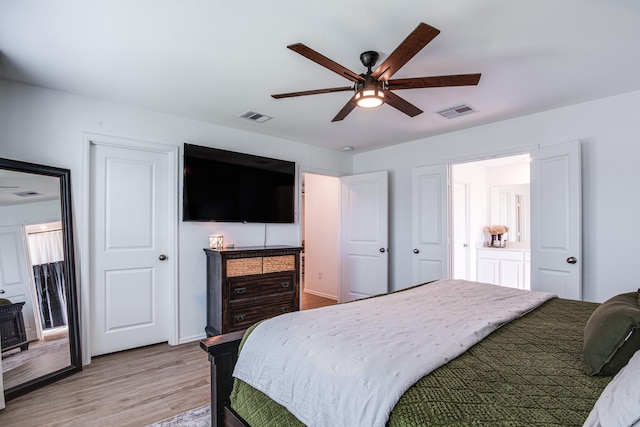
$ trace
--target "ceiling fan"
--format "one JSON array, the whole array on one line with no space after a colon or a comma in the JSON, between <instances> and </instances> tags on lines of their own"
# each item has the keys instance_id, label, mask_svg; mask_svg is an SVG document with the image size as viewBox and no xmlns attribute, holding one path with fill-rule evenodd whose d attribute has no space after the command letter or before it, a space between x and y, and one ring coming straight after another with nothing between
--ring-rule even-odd
<instances>
[{"instance_id":1,"label":"ceiling fan","mask_svg":"<svg viewBox=\"0 0 640 427\"><path fill-rule=\"evenodd\" d=\"M354 95L332 120L332 122L341 121L357 106L364 108L370 108L379 106L385 103L412 117L422 113L423 111L391 91L397 90L454 86L462 86L477 85L480 79L481 73L395 79L390 79L399 69L439 34L439 30L424 23L420 23L416 28L373 72L372 68L376 63L380 55L374 51L366 51L360 55L361 62L369 70L365 73L358 74L348 69L301 43L296 43L286 47L351 81L354 85L271 95L276 99L345 91L355 91Z\"/></svg>"}]
</instances>

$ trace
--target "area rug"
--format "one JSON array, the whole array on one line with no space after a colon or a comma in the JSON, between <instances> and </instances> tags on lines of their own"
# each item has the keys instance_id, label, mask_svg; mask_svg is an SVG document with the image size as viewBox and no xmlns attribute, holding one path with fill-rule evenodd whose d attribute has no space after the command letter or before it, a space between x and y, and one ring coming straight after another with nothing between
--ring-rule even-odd
<instances>
[{"instance_id":1,"label":"area rug","mask_svg":"<svg viewBox=\"0 0 640 427\"><path fill-rule=\"evenodd\" d=\"M208 427L211 425L210 410L210 405L208 404L202 406L180 414L162 421L152 424L147 427L174 427L178 426L191 427Z\"/></svg>"}]
</instances>

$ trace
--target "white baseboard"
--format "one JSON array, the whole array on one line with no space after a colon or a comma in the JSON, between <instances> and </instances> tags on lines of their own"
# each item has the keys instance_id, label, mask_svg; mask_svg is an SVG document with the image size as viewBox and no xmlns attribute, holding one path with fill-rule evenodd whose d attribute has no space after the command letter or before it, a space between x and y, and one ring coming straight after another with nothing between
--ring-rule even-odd
<instances>
[{"instance_id":1,"label":"white baseboard","mask_svg":"<svg viewBox=\"0 0 640 427\"><path fill-rule=\"evenodd\" d=\"M337 301L338 299L336 295L333 295L305 288L304 291L304 293L326 298L330 299L335 300Z\"/></svg>"},{"instance_id":2,"label":"white baseboard","mask_svg":"<svg viewBox=\"0 0 640 427\"><path fill-rule=\"evenodd\" d=\"M206 339L207 337L205 333L201 334L200 334L187 337L180 337L178 344L183 344L203 340L201 339Z\"/></svg>"}]
</instances>

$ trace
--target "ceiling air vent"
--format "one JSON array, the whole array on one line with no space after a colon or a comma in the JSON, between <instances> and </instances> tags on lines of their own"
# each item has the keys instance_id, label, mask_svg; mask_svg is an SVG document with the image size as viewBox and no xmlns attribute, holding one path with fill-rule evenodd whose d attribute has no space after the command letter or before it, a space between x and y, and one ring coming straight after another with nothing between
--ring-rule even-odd
<instances>
[{"instance_id":1,"label":"ceiling air vent","mask_svg":"<svg viewBox=\"0 0 640 427\"><path fill-rule=\"evenodd\" d=\"M450 119L461 116L477 112L473 107L464 103L435 112L448 119Z\"/></svg>"},{"instance_id":2,"label":"ceiling air vent","mask_svg":"<svg viewBox=\"0 0 640 427\"><path fill-rule=\"evenodd\" d=\"M239 116L240 118L252 121L259 123L263 123L267 121L272 119L273 117L265 115L251 111L248 111Z\"/></svg>"},{"instance_id":3,"label":"ceiling air vent","mask_svg":"<svg viewBox=\"0 0 640 427\"><path fill-rule=\"evenodd\" d=\"M18 192L12 193L15 195L21 197L31 197L40 195L40 193L33 191L20 191L22 192Z\"/></svg>"}]
</instances>

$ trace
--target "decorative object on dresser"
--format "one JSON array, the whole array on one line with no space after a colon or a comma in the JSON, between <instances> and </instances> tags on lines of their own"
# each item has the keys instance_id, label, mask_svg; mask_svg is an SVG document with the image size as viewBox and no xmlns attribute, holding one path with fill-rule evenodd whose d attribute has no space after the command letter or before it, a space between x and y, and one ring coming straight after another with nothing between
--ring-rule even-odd
<instances>
[{"instance_id":1,"label":"decorative object on dresser","mask_svg":"<svg viewBox=\"0 0 640 427\"><path fill-rule=\"evenodd\" d=\"M506 232L507 234L509 230L509 227L504 225L488 225L483 228L483 230L488 236L486 247L495 247L502 248L506 246L507 238Z\"/></svg>"},{"instance_id":2,"label":"decorative object on dresser","mask_svg":"<svg viewBox=\"0 0 640 427\"><path fill-rule=\"evenodd\" d=\"M240 247L215 250L204 248L207 258L207 324L205 329L207 337L245 329L258 321L284 313L299 310L300 300L299 278L300 274L300 253L302 248L297 246L258 246L254 247Z\"/></svg>"},{"instance_id":3,"label":"decorative object on dresser","mask_svg":"<svg viewBox=\"0 0 640 427\"><path fill-rule=\"evenodd\" d=\"M29 345L27 340L22 311L24 302L12 303L8 300L4 299L0 301L0 325L1 343L0 348L4 351L20 347L21 351L27 350Z\"/></svg>"},{"instance_id":4,"label":"decorative object on dresser","mask_svg":"<svg viewBox=\"0 0 640 427\"><path fill-rule=\"evenodd\" d=\"M224 248L224 236L222 235L209 235L209 245L211 249L219 250Z\"/></svg>"}]
</instances>

